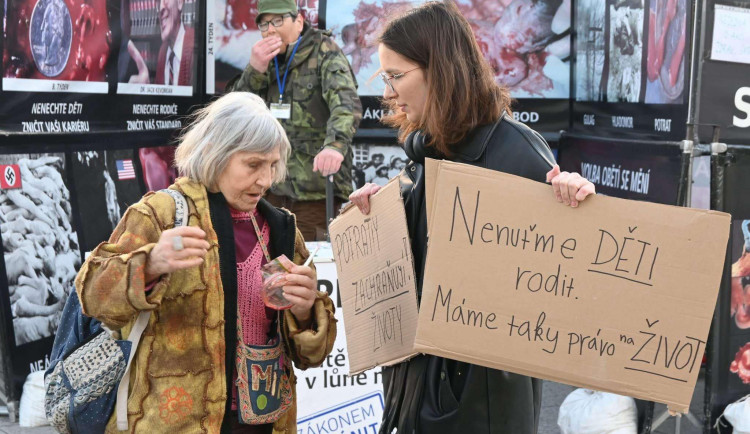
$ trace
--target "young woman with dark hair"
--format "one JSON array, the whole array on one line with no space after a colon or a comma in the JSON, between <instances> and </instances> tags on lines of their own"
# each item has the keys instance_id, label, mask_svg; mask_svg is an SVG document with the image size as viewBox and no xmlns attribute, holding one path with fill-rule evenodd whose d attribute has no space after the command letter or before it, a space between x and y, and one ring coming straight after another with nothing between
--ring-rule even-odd
<instances>
[{"instance_id":1,"label":"young woman with dark hair","mask_svg":"<svg viewBox=\"0 0 750 434\"><path fill-rule=\"evenodd\" d=\"M384 104L394 112L384 121L397 129L409 161L399 176L414 259L418 293L421 297L427 241L424 183L424 162L426 157L455 161L504 172L551 184L558 201L573 207L594 192L594 185L576 173L561 172L547 144L540 134L512 119L510 108L511 99L507 90L496 84L490 67L482 55L467 21L451 1L427 3L392 20L386 27L379 40L381 76L385 83ZM541 380L431 355L422 355L384 370L385 407L381 433L434 433L533 434L537 431L541 402ZM367 183L349 197L365 213L369 213L369 197L381 187Z\"/></svg>"}]
</instances>

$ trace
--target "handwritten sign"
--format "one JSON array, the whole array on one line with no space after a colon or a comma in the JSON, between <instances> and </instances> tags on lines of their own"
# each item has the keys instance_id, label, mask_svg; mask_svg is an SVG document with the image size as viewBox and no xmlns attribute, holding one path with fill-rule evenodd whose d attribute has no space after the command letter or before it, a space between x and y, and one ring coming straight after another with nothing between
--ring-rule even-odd
<instances>
[{"instance_id":1,"label":"handwritten sign","mask_svg":"<svg viewBox=\"0 0 750 434\"><path fill-rule=\"evenodd\" d=\"M331 241L338 275L343 308L350 372L354 374L378 366L385 366L399 362L414 355L413 349L417 319L416 292L413 262L407 227L404 207L397 181L392 181L370 199L371 211L365 216L355 207L350 207L330 224Z\"/></svg>"},{"instance_id":2,"label":"handwritten sign","mask_svg":"<svg viewBox=\"0 0 750 434\"><path fill-rule=\"evenodd\" d=\"M711 50L711 59L714 60L750 64L750 47L746 42L750 37L750 28L746 25L750 19L750 8L744 8L726 5L716 4L714 10L714 21Z\"/></svg>"},{"instance_id":3,"label":"handwritten sign","mask_svg":"<svg viewBox=\"0 0 750 434\"><path fill-rule=\"evenodd\" d=\"M588 198L576 210L556 202L550 186L510 175L456 163L440 162L433 178L426 179L433 196L428 204L430 241L415 346L415 350L545 379L662 402L675 411L687 411L697 378L720 283L731 218L727 214L598 196Z\"/></svg>"}]
</instances>

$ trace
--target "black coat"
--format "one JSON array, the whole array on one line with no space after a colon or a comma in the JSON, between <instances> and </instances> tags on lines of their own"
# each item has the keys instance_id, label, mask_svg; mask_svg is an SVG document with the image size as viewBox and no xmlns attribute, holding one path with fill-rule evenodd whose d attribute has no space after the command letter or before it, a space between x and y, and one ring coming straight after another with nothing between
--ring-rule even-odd
<instances>
[{"instance_id":1,"label":"black coat","mask_svg":"<svg viewBox=\"0 0 750 434\"><path fill-rule=\"evenodd\" d=\"M380 434L391 434L396 427L399 434L425 433L518 434L536 434L540 414L542 386L540 380L524 376L430 355L423 355L384 370L385 409ZM416 131L406 139L405 150L410 160L400 178L415 265L418 294L421 299L427 241L427 228L425 206L424 157L446 159L516 175L542 182L554 163L554 157L542 136L504 113L497 123L476 128L457 146L453 147L455 154L451 159L439 156L433 148L424 146L425 136Z\"/></svg>"}]
</instances>

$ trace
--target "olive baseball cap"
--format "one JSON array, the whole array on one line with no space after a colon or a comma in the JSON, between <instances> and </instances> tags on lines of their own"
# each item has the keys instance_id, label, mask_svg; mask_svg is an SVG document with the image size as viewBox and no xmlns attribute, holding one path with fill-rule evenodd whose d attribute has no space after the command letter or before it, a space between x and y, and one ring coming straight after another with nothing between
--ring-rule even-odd
<instances>
[{"instance_id":1,"label":"olive baseball cap","mask_svg":"<svg viewBox=\"0 0 750 434\"><path fill-rule=\"evenodd\" d=\"M296 0L258 0L258 14L256 17L256 25L259 21L260 17L264 14L277 14L292 13L296 14L298 11Z\"/></svg>"}]
</instances>

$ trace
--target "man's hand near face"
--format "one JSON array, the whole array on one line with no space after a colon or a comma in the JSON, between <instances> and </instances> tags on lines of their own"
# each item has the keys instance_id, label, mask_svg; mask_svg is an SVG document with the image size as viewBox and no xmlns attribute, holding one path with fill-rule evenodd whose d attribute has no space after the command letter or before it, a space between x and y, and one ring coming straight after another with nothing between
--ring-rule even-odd
<instances>
[{"instance_id":1,"label":"man's hand near face","mask_svg":"<svg viewBox=\"0 0 750 434\"><path fill-rule=\"evenodd\" d=\"M252 49L251 52L250 64L252 68L261 73L265 72L271 59L278 55L282 46L282 39L278 36L269 36L262 39L255 44Z\"/></svg>"}]
</instances>

